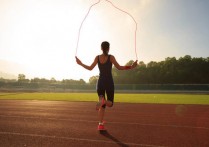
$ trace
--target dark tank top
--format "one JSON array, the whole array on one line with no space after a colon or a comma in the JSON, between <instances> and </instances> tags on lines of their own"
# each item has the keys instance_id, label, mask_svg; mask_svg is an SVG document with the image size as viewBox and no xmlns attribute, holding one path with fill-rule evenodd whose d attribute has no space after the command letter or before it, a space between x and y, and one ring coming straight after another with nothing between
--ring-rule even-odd
<instances>
[{"instance_id":1,"label":"dark tank top","mask_svg":"<svg viewBox=\"0 0 209 147\"><path fill-rule=\"evenodd\" d=\"M100 77L112 77L112 64L110 60L110 56L112 55L108 55L108 58L106 62L104 63L100 63L99 56L98 57L98 65L100 73Z\"/></svg>"},{"instance_id":2,"label":"dark tank top","mask_svg":"<svg viewBox=\"0 0 209 147\"><path fill-rule=\"evenodd\" d=\"M98 62L99 72L100 70L99 78L97 82L97 90L114 90L114 84L112 74L112 64L110 60L111 55L108 55L108 58L106 62L104 63L100 63L99 59L99 55L98 58Z\"/></svg>"}]
</instances>

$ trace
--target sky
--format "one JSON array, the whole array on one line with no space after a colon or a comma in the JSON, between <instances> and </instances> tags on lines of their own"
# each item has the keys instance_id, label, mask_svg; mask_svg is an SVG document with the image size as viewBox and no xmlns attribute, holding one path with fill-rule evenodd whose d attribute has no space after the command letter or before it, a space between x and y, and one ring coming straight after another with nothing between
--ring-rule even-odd
<instances>
[{"instance_id":1,"label":"sky","mask_svg":"<svg viewBox=\"0 0 209 147\"><path fill-rule=\"evenodd\" d=\"M1 63L0 71L15 74L22 72L29 78L40 77L50 79L53 77L58 80L65 79L74 79L76 80L83 79L88 82L89 77L100 74L96 66L92 71L88 71L76 64L75 59L76 47L79 28L90 6L99 0L0 0L0 59ZM194 57L209 57L209 15L209 0L109 0L118 7L126 11L132 15L136 21L138 26L136 39L138 60L147 63L151 61L161 61L168 57L174 57L178 58L187 55ZM114 55L119 64L123 65L131 60L136 60L134 48L134 38L135 24L131 18L126 14L113 8L107 1L101 0L100 3L92 8L82 27L80 37L77 55L84 64L90 65L98 54L102 54L100 46L102 41L110 41L110 54ZM15 63L9 65L18 65L16 66L10 66L10 71L7 63Z\"/></svg>"}]
</instances>

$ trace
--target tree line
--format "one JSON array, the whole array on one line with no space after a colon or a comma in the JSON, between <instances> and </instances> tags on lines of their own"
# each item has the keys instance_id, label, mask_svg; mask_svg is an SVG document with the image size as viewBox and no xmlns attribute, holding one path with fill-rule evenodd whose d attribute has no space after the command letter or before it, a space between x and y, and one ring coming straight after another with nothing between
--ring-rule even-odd
<instances>
[{"instance_id":1,"label":"tree line","mask_svg":"<svg viewBox=\"0 0 209 147\"><path fill-rule=\"evenodd\" d=\"M113 66L112 72L115 84L209 84L209 57L205 58L199 57L201 58L193 58L189 55L187 55L178 59L174 57L168 57L163 61L158 62L152 61L147 64L141 61L136 68L132 70L122 71L118 70ZM17 80L11 80L0 78L0 87L21 86L25 86L35 88L39 88L45 86L54 86L52 85L64 87L68 88L74 85L87 85L91 84L93 85L97 83L98 76L94 76L90 77L89 82L86 82L82 79L78 80L68 79L64 79L60 81L53 78L50 79L40 78L27 79L24 74L19 74ZM135 61L130 61L125 65L130 65Z\"/></svg>"},{"instance_id":2,"label":"tree line","mask_svg":"<svg viewBox=\"0 0 209 147\"><path fill-rule=\"evenodd\" d=\"M152 61L147 64L141 61L136 68L132 70L122 71L118 70L114 67L113 66L112 72L115 84L209 84L209 57L205 58L200 57L198 58L194 57L193 59L190 55L187 55L178 59L174 57L168 57L163 61L158 62ZM91 83L96 83L98 76L92 76L89 81ZM130 61L125 65L130 65L135 61Z\"/></svg>"},{"instance_id":3,"label":"tree line","mask_svg":"<svg viewBox=\"0 0 209 147\"><path fill-rule=\"evenodd\" d=\"M35 88L39 88L51 86L59 86L63 88L63 87L67 87L73 85L83 85L87 83L82 79L78 80L68 79L64 79L60 81L55 79L55 78L48 79L44 78L38 78L38 77L31 79L27 79L25 74L20 74L19 73L17 81L16 79L8 79L0 78L0 88L3 87L9 88L12 87L18 87Z\"/></svg>"}]
</instances>

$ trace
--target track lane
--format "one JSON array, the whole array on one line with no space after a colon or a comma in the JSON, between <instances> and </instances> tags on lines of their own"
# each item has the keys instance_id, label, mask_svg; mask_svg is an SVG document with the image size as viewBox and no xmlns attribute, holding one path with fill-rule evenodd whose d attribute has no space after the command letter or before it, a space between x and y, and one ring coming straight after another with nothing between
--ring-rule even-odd
<instances>
[{"instance_id":1,"label":"track lane","mask_svg":"<svg viewBox=\"0 0 209 147\"><path fill-rule=\"evenodd\" d=\"M208 120L209 107L202 105L186 105L180 106L181 110L176 111L179 105L165 105L143 104L130 104L116 103L114 107L106 110L106 118L107 122L106 127L109 131L103 134L99 134L96 129L97 123L97 117L95 109L95 103L87 102L70 102L48 101L24 101L0 100L0 144L4 144L6 146L11 146L17 144L17 146L21 146L25 143L26 146L46 146L62 144L64 146L75 145L96 146L100 145L107 146L205 146L209 145L208 137L209 135L209 118ZM34 142L29 141L32 139ZM8 138L14 138L12 140Z\"/></svg>"}]
</instances>

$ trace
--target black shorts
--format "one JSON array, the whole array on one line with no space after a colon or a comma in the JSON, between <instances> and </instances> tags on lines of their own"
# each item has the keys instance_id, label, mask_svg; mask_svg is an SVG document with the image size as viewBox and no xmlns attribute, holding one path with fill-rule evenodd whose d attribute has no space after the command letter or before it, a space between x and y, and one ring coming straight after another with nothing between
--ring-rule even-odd
<instances>
[{"instance_id":1,"label":"black shorts","mask_svg":"<svg viewBox=\"0 0 209 147\"><path fill-rule=\"evenodd\" d=\"M97 91L98 97L102 95L102 97L103 95L105 99L111 101L112 102L112 106L113 106L114 100L114 90L105 90L97 89ZM104 109L106 106L103 106ZM106 92L106 96L105 95ZM107 98L105 97L107 96Z\"/></svg>"},{"instance_id":2,"label":"black shorts","mask_svg":"<svg viewBox=\"0 0 209 147\"><path fill-rule=\"evenodd\" d=\"M97 90L98 96L103 95L105 99L111 101L113 104L114 102L114 84L112 76L108 77L102 77L100 76L97 82ZM105 95L106 92L106 96ZM107 98L105 97L107 96ZM105 106L104 107L105 109Z\"/></svg>"}]
</instances>

